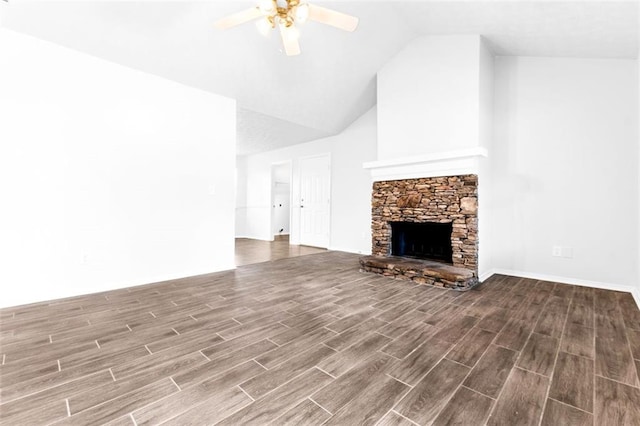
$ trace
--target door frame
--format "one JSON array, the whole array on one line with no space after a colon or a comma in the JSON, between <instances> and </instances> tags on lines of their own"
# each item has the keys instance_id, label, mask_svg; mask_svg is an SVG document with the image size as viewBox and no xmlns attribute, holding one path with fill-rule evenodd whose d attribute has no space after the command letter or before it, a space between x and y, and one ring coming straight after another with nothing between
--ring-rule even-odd
<instances>
[{"instance_id":1,"label":"door frame","mask_svg":"<svg viewBox=\"0 0 640 426\"><path fill-rule=\"evenodd\" d=\"M275 241L274 227L275 221L274 207L275 187L276 183L274 169L283 166L288 166L289 182L289 236L291 237L292 230L293 198L293 164L292 160L284 160L286 161L273 162L270 166L270 217L270 240Z\"/></svg>"}]
</instances>

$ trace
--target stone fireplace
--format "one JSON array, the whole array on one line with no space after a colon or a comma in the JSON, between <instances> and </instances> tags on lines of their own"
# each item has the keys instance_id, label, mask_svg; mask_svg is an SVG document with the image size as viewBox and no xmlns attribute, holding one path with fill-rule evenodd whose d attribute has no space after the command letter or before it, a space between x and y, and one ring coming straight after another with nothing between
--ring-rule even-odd
<instances>
[{"instance_id":1,"label":"stone fireplace","mask_svg":"<svg viewBox=\"0 0 640 426\"><path fill-rule=\"evenodd\" d=\"M476 174L463 175L377 181L373 183L372 206L372 256L363 257L360 262L362 270L433 285L463 289L477 284L478 268L478 179Z\"/></svg>"}]
</instances>

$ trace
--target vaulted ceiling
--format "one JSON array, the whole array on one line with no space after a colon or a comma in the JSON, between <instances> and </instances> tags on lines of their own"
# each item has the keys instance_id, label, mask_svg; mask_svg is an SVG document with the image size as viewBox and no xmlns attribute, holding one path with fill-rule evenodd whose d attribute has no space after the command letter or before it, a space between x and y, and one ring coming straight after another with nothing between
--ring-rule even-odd
<instances>
[{"instance_id":1,"label":"vaulted ceiling","mask_svg":"<svg viewBox=\"0 0 640 426\"><path fill-rule=\"evenodd\" d=\"M164 77L190 86L237 99L238 107L238 154L246 154L311 140L338 133L376 103L376 72L414 37L432 34L483 34L495 55L589 57L594 58L636 58L638 53L638 3L634 1L389 1L332 1L316 0L317 4L358 16L361 24L353 34L312 22L301 28L301 55L289 58L282 53L278 33L263 38L251 23L225 31L216 31L211 24L222 16L256 5L251 1L94 1L46 2L11 0L9 4L0 3L0 25L130 67Z\"/></svg>"}]
</instances>

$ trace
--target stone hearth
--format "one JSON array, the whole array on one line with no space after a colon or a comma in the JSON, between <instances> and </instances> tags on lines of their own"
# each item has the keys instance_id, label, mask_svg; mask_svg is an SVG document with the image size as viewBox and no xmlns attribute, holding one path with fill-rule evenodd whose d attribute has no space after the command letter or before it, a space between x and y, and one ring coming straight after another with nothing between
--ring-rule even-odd
<instances>
[{"instance_id":1,"label":"stone hearth","mask_svg":"<svg viewBox=\"0 0 640 426\"><path fill-rule=\"evenodd\" d=\"M374 182L372 198L372 256L363 257L360 262L362 271L374 272L400 279L406 279L421 283L454 288L467 288L477 283L478 248L478 225L477 212L478 206L477 187L478 179L476 174L383 181ZM452 223L451 243L453 264L448 264L418 259L391 257L391 223L401 221L421 223L425 222Z\"/></svg>"},{"instance_id":2,"label":"stone hearth","mask_svg":"<svg viewBox=\"0 0 640 426\"><path fill-rule=\"evenodd\" d=\"M477 279L474 272L468 269L456 267L440 262L402 257L391 256L387 257L375 256L365 256L360 259L361 270L367 272L371 272L400 279L411 280L420 284L426 284L457 289L467 289L477 284Z\"/></svg>"}]
</instances>

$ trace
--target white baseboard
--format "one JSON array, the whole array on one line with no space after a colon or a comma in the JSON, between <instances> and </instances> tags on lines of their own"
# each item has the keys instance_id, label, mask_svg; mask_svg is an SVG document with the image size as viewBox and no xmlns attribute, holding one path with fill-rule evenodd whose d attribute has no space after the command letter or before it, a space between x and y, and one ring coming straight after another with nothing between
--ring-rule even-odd
<instances>
[{"instance_id":1,"label":"white baseboard","mask_svg":"<svg viewBox=\"0 0 640 426\"><path fill-rule=\"evenodd\" d=\"M242 235L237 235L233 238L238 239L249 239L263 241L272 241L274 240L272 236L269 240L269 238L258 237L254 236Z\"/></svg>"},{"instance_id":2,"label":"white baseboard","mask_svg":"<svg viewBox=\"0 0 640 426\"><path fill-rule=\"evenodd\" d=\"M178 280L221 272L237 269L234 262L230 263L231 264L222 265L217 269L213 270L209 269L205 270L193 270L180 273L154 276L141 280L140 279L128 281L122 281L117 284L120 288L124 288L155 284L169 281Z\"/></svg>"},{"instance_id":3,"label":"white baseboard","mask_svg":"<svg viewBox=\"0 0 640 426\"><path fill-rule=\"evenodd\" d=\"M618 291L630 293L633 297L640 310L640 289L629 285L614 284L567 277L528 272L503 269L496 268L484 273L480 277L481 282L495 274L506 275L524 278L568 284L601 289Z\"/></svg>"},{"instance_id":4,"label":"white baseboard","mask_svg":"<svg viewBox=\"0 0 640 426\"><path fill-rule=\"evenodd\" d=\"M482 282L483 282L488 279L495 274L494 270L490 270L479 274L479 281Z\"/></svg>"},{"instance_id":5,"label":"white baseboard","mask_svg":"<svg viewBox=\"0 0 640 426\"><path fill-rule=\"evenodd\" d=\"M637 306L640 310L640 289L635 289L635 290L631 292L632 296L633 296Z\"/></svg>"},{"instance_id":6,"label":"white baseboard","mask_svg":"<svg viewBox=\"0 0 640 426\"><path fill-rule=\"evenodd\" d=\"M192 270L174 274L158 275L151 275L143 278L139 278L114 282L103 283L92 288L86 292L78 292L74 289L65 291L63 287L57 286L55 290L44 293L39 292L37 297L33 297L32 293L18 293L14 291L11 298L5 297L0 303L0 309L56 301L112 291L132 287L144 286L209 274L236 269L235 263L224 265L214 270Z\"/></svg>"},{"instance_id":7,"label":"white baseboard","mask_svg":"<svg viewBox=\"0 0 640 426\"><path fill-rule=\"evenodd\" d=\"M333 251L337 251L355 254L366 255L370 255L371 251L370 250L366 251L359 250L349 247L330 246L329 245L328 250Z\"/></svg>"}]
</instances>

